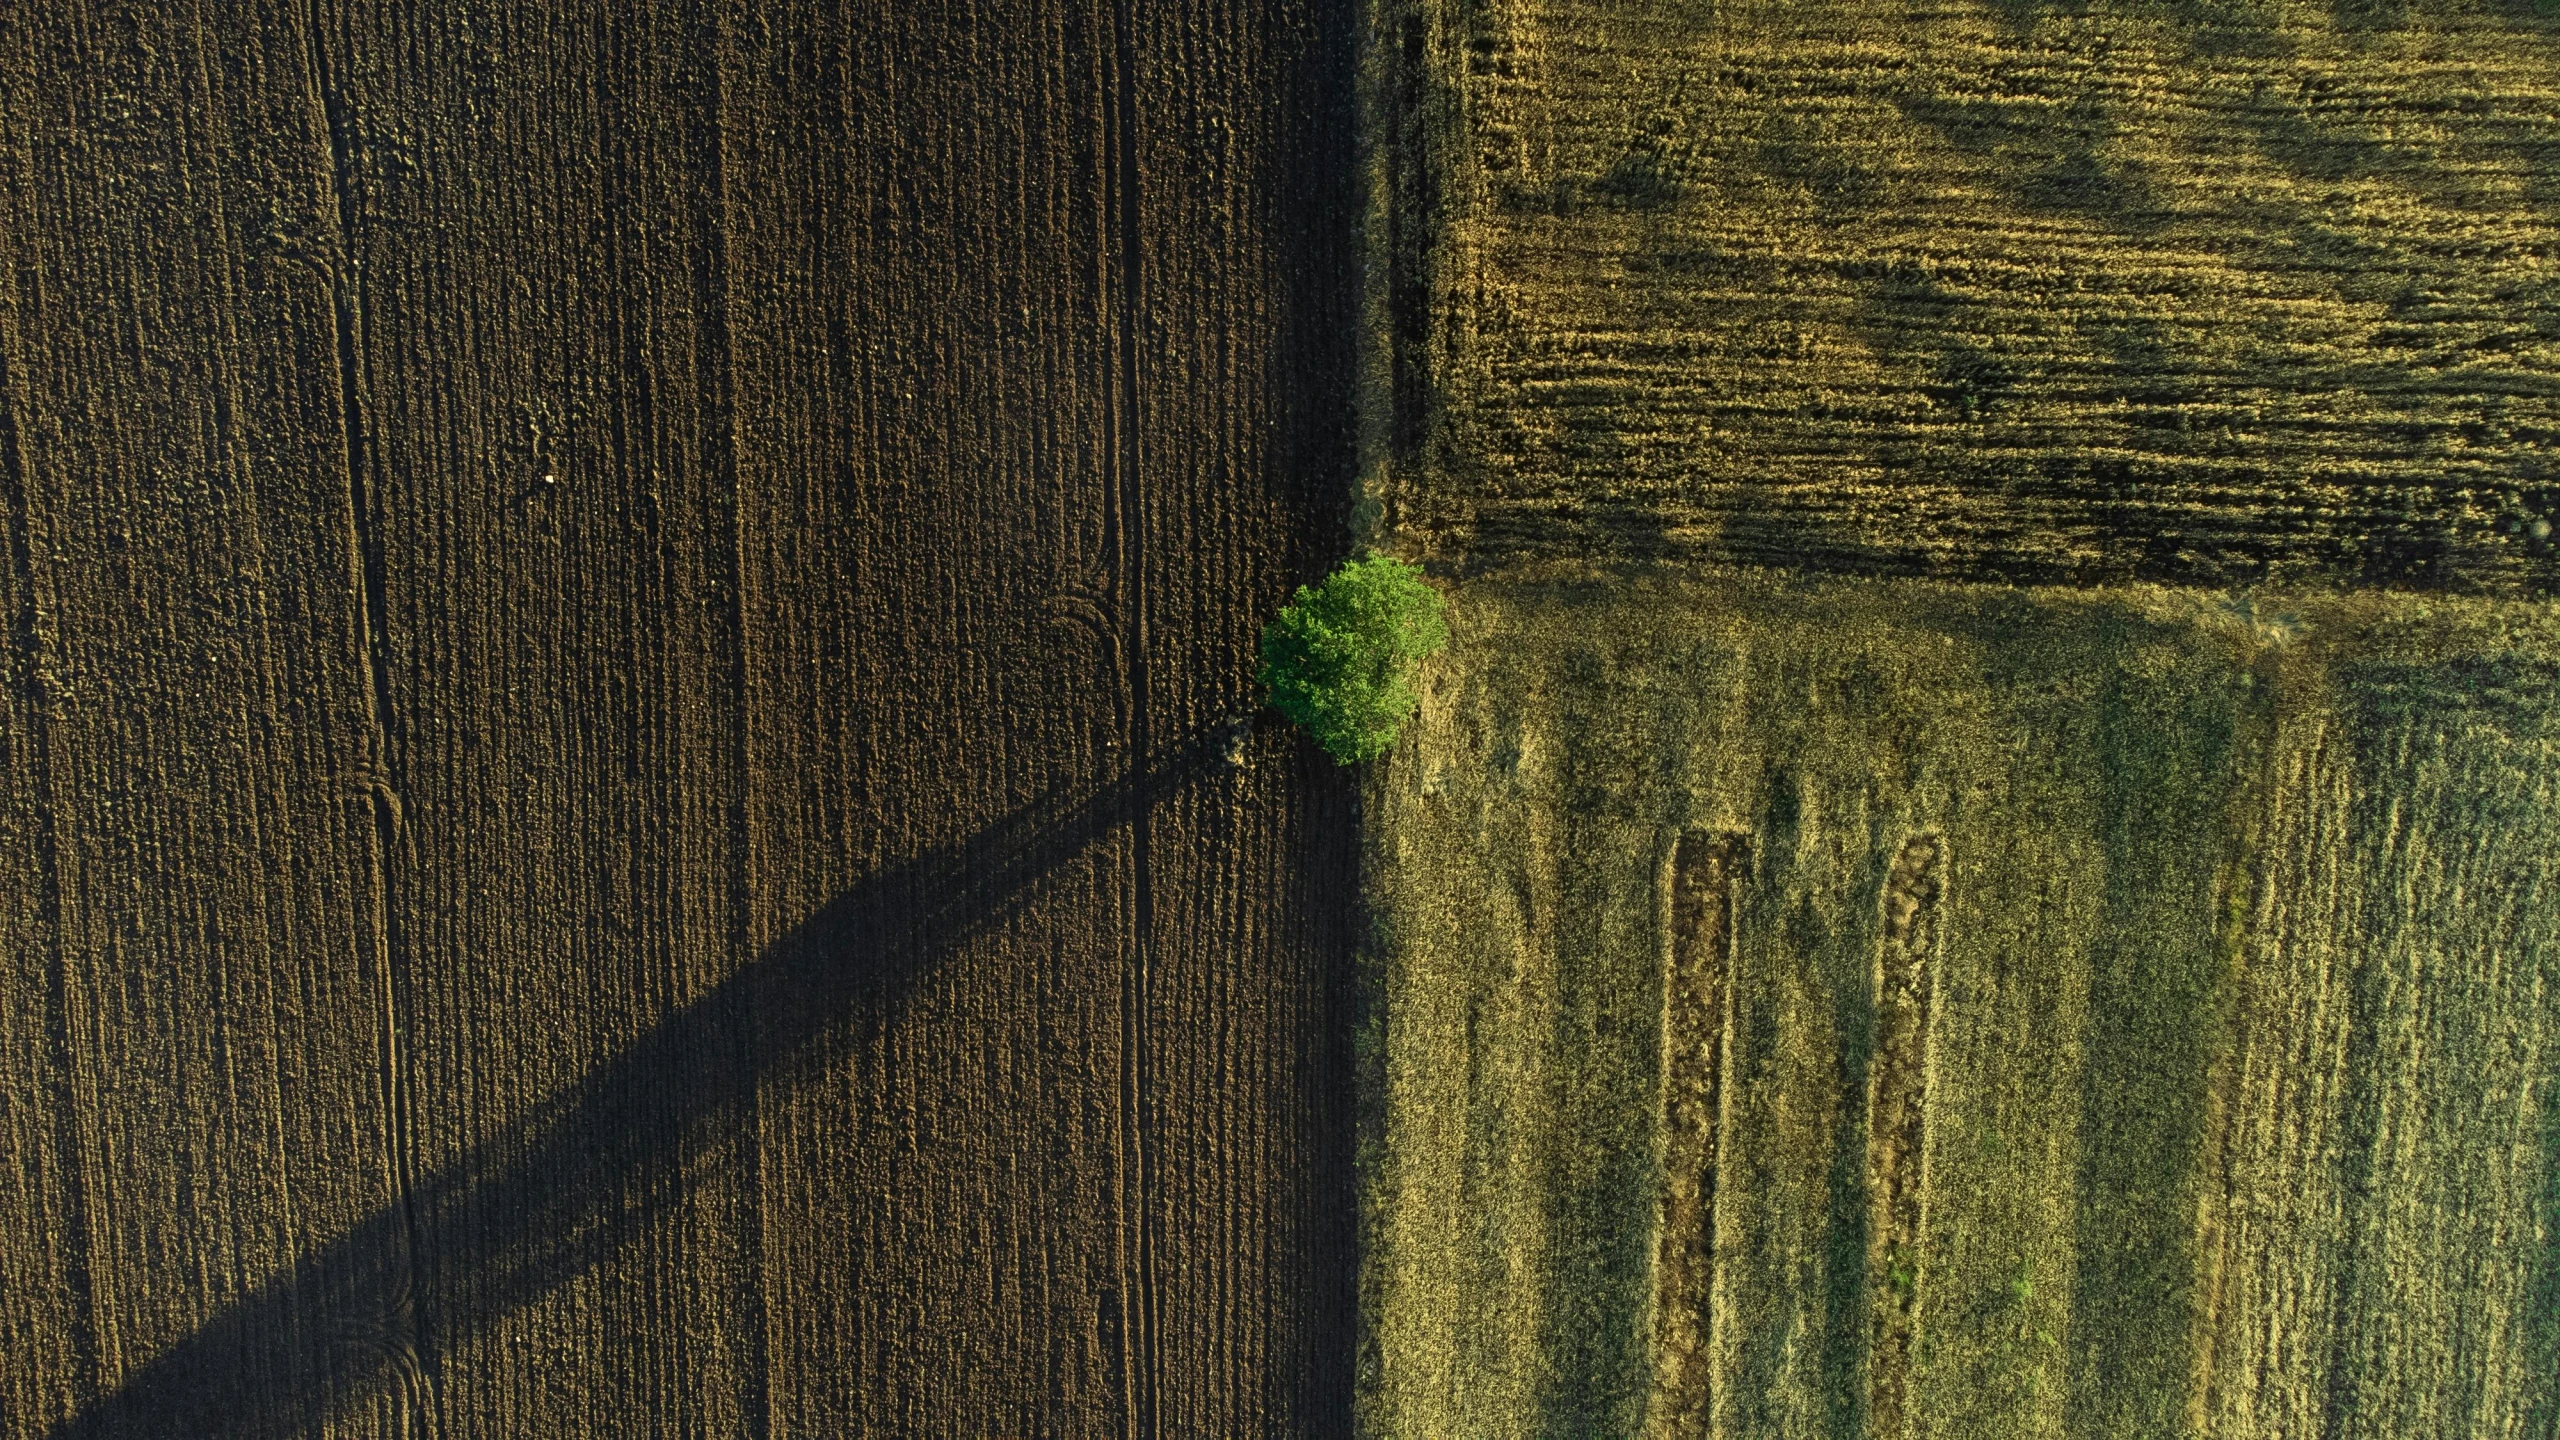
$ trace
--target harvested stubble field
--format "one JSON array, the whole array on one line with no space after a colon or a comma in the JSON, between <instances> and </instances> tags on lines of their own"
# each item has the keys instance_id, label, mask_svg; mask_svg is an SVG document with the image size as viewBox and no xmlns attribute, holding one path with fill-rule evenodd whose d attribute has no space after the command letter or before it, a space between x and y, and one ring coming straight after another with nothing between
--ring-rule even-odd
<instances>
[{"instance_id":1,"label":"harvested stubble field","mask_svg":"<svg viewBox=\"0 0 2560 1440\"><path fill-rule=\"evenodd\" d=\"M2057 1437L2548 1437L2560 1415L2560 622L2540 603L2306 596L2285 608L2172 590L2022 591L1911 581L1688 575L1479 580L1456 591L1454 632L1416 725L1374 783L1382 993L1369 1033L1367 1418L1373 1434Z\"/></svg>"},{"instance_id":2,"label":"harvested stubble field","mask_svg":"<svg viewBox=\"0 0 2560 1440\"><path fill-rule=\"evenodd\" d=\"M26 0L0 8L0 1066L0 1436L1308 1436L1349 1425L1351 1160L1344 1035L1352 794L1325 761L1266 731L1239 775L1220 764L1217 727L1243 711L1258 622L1337 553L1351 457L1353 34L1327 4L932 4Z\"/></svg>"},{"instance_id":3,"label":"harvested stubble field","mask_svg":"<svg viewBox=\"0 0 2560 1440\"><path fill-rule=\"evenodd\" d=\"M1363 1415L1375 1435L2546 1438L2560 1432L2560 644L2551 445L2560 421L2560 22L2521 2L1379 0L1365 74L1374 148L1363 525L1451 585L1456 629L1408 742L1368 783L1374 959L1362 1053Z\"/></svg>"},{"instance_id":4,"label":"harvested stubble field","mask_svg":"<svg viewBox=\"0 0 2560 1440\"><path fill-rule=\"evenodd\" d=\"M1408 550L1463 566L1572 554L1661 556L2076 583L2134 579L2212 584L2291 578L2542 588L2553 572L2560 488L2548 451L2560 425L2560 21L2515 0L1380 0L1383 37L1371 64L1382 168L1380 428L1399 464L1375 493Z\"/></svg>"}]
</instances>

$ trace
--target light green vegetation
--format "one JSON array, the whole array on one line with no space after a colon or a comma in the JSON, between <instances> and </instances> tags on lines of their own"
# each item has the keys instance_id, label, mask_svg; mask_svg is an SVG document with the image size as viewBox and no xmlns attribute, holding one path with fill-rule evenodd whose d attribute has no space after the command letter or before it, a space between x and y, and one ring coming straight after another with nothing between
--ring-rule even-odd
<instances>
[{"instance_id":1,"label":"light green vegetation","mask_svg":"<svg viewBox=\"0 0 2560 1440\"><path fill-rule=\"evenodd\" d=\"M1334 759L1346 765L1370 760L1387 752L1418 700L1413 684L1417 666L1447 643L1443 600L1417 570L1391 557L1373 554L1344 563L1318 587L1302 587L1263 633L1260 678L1274 706L1303 727Z\"/></svg>"},{"instance_id":2,"label":"light green vegetation","mask_svg":"<svg viewBox=\"0 0 2560 1440\"><path fill-rule=\"evenodd\" d=\"M1682 1385L1718 1437L1862 1436L1889 1377L1916 1436L1995 1440L2199 1435L2394 1440L2548 1437L2560 1421L2560 1262L2553 1225L2560 1151L2560 620L2543 604L2312 595L2235 600L2167 590L2033 591L1880 580L1780 581L1743 572L1547 572L1456 586L1451 647L1427 668L1420 715L1368 785L1377 938L1365 1035L1363 1424L1375 1437L1630 1436L1658 1432ZM1702 1204L1671 1195L1675 1115L1706 1084L1716 1122ZM1917 1152L1902 1154L1869 1099L1894 1090L1876 1035L1904 1033ZM1907 972L1934 996L1917 1031L1884 1026L1879 987ZM1705 1264L1673 1263L1661 1217L1692 1212L1714 1227ZM1898 1374L1877 1376L1868 1358L1884 1314L1910 1317ZM1896 1165L1916 1200L1905 1244L1875 1197ZM1726 994L1684 1009L1676 991L1712 969Z\"/></svg>"}]
</instances>

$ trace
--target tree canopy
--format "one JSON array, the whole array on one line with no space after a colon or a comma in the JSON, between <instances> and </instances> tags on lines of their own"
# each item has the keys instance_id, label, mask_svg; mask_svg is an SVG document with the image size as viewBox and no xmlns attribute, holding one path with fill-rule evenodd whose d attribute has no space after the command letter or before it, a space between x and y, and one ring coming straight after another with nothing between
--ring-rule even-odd
<instances>
[{"instance_id":1,"label":"tree canopy","mask_svg":"<svg viewBox=\"0 0 2560 1440\"><path fill-rule=\"evenodd\" d=\"M1419 663L1448 642L1444 601L1415 568L1388 556L1373 553L1347 562L1316 587L1302 586L1262 634L1260 678L1274 706L1300 725L1336 760L1347 765L1374 759L1392 748L1402 725L1419 704L1414 682Z\"/></svg>"}]
</instances>

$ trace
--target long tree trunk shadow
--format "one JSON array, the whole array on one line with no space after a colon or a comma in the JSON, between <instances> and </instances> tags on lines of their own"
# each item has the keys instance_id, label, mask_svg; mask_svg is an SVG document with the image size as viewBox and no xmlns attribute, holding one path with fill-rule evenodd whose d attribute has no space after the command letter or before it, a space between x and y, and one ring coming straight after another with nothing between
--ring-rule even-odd
<instances>
[{"instance_id":1,"label":"long tree trunk shadow","mask_svg":"<svg viewBox=\"0 0 2560 1440\"><path fill-rule=\"evenodd\" d=\"M363 1221L338 1240L224 1310L53 1431L51 1436L259 1437L311 1433L348 1409L402 1390L417 1404L455 1338L480 1330L596 1266L692 1189L707 1167L667 1164L669 1156L717 1152L763 1084L825 1064L889 1021L918 980L962 944L1001 925L1035 898L1044 878L1217 763L1224 736L1205 734L1154 757L1109 782L1054 791L963 841L881 869L826 906L700 1000L663 1022L605 1065ZM463 1258L473 1267L462 1301L438 1287L435 1304L418 1305L415 1276L441 1259Z\"/></svg>"}]
</instances>

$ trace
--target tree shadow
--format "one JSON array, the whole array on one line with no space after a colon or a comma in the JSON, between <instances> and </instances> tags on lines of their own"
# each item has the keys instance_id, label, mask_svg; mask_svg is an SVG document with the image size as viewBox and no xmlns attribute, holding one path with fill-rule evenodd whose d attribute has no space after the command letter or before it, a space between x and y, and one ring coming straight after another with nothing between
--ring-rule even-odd
<instances>
[{"instance_id":1,"label":"tree shadow","mask_svg":"<svg viewBox=\"0 0 2560 1440\"><path fill-rule=\"evenodd\" d=\"M478 1332L602 1263L681 1201L714 1166L665 1164L668 1155L720 1154L761 1088L823 1066L891 1024L918 982L946 956L1025 910L1051 873L1217 765L1229 736L1224 728L1193 737L1106 782L1054 790L964 840L882 868L811 916L752 962L587 1076L213 1318L48 1434L55 1437L187 1435L201 1440L314 1433L351 1408L390 1393L417 1407L456 1337ZM474 1272L458 1309L422 1304L416 1277L439 1258L468 1256Z\"/></svg>"}]
</instances>

